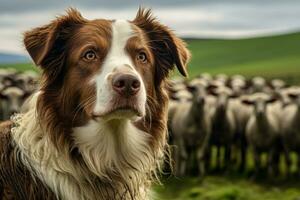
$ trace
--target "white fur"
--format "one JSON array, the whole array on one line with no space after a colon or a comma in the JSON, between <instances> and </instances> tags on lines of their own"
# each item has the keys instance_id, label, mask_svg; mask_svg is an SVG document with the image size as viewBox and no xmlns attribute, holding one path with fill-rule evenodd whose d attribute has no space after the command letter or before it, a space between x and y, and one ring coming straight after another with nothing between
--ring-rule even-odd
<instances>
[{"instance_id":1,"label":"white fur","mask_svg":"<svg viewBox=\"0 0 300 200\"><path fill-rule=\"evenodd\" d=\"M110 104L113 98L113 90L111 84L110 76L112 73L122 69L128 70L132 73L136 75L141 83L141 88L138 94L138 105L143 115L145 114L146 94L145 87L141 77L137 72L134 67L134 65L129 55L126 53L125 48L128 39L134 35L132 28L130 23L124 20L116 20L112 25L112 41L110 50L107 55L101 68L101 71L93 78L91 82L96 84L96 93L97 91L96 99L97 97L94 112L97 114L101 114L106 112L110 108Z\"/></svg>"}]
</instances>

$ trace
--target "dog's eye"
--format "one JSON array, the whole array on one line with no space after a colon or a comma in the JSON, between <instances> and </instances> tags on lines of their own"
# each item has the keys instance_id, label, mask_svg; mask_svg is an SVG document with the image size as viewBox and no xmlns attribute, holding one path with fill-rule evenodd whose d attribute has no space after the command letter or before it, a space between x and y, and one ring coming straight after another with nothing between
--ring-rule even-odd
<instances>
[{"instance_id":1,"label":"dog's eye","mask_svg":"<svg viewBox=\"0 0 300 200\"><path fill-rule=\"evenodd\" d=\"M90 50L86 52L84 56L85 59L90 61L96 59L96 53L94 51Z\"/></svg>"},{"instance_id":2,"label":"dog's eye","mask_svg":"<svg viewBox=\"0 0 300 200\"><path fill-rule=\"evenodd\" d=\"M140 52L137 56L137 60L143 63L146 63L147 61L147 57L145 52Z\"/></svg>"}]
</instances>

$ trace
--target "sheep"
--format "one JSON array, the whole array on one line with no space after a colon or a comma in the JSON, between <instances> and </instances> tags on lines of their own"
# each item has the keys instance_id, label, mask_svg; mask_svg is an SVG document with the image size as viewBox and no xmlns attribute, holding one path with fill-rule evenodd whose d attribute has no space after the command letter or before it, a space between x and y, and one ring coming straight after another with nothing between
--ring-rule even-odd
<instances>
[{"instance_id":1,"label":"sheep","mask_svg":"<svg viewBox=\"0 0 300 200\"><path fill-rule=\"evenodd\" d=\"M211 75L208 73L202 73L197 77L200 79L204 80L208 82L212 80L213 79Z\"/></svg>"},{"instance_id":2,"label":"sheep","mask_svg":"<svg viewBox=\"0 0 300 200\"><path fill-rule=\"evenodd\" d=\"M170 124L172 121L177 108L180 103L190 102L192 100L193 96L189 91L185 90L182 90L177 92L169 95L170 97L168 111L168 123L170 128Z\"/></svg>"},{"instance_id":3,"label":"sheep","mask_svg":"<svg viewBox=\"0 0 300 200\"><path fill-rule=\"evenodd\" d=\"M280 89L279 90L274 92L278 97L281 101L282 102L282 106L284 107L288 105L292 102L290 96L289 98L289 93L293 93L296 90L300 90L300 86L293 86L289 87Z\"/></svg>"},{"instance_id":4,"label":"sheep","mask_svg":"<svg viewBox=\"0 0 300 200\"><path fill-rule=\"evenodd\" d=\"M175 162L175 174L178 176L182 176L186 174L187 167L187 163L195 156L197 161L198 171L201 177L203 177L205 173L205 157L208 149L208 145L210 134L210 121L210 117L207 113L206 100L206 93L205 88L198 88L193 94L193 98L192 102L180 103L177 108L172 121L171 130L173 134L174 143L177 147L174 154Z\"/></svg>"},{"instance_id":5,"label":"sheep","mask_svg":"<svg viewBox=\"0 0 300 200\"><path fill-rule=\"evenodd\" d=\"M290 153L293 151L297 153L298 157L298 172L300 176L300 88L289 89L288 95L291 99L292 103L291 102L288 106L287 104L283 109L281 120L281 129L282 127L281 136L282 138L285 157L286 158L287 174L289 175L291 168L290 170L291 164Z\"/></svg>"},{"instance_id":6,"label":"sheep","mask_svg":"<svg viewBox=\"0 0 300 200\"><path fill-rule=\"evenodd\" d=\"M231 156L231 149L234 137L236 126L234 116L232 111L228 107L229 102L229 98L233 97L233 93L231 89L227 87L223 86L219 86L219 87L211 89L211 93L217 97L215 107L211 112L212 120L212 131L210 144L217 146L217 169L220 169L221 165L221 147L223 146L225 149L225 168L229 167Z\"/></svg>"},{"instance_id":7,"label":"sheep","mask_svg":"<svg viewBox=\"0 0 300 200\"><path fill-rule=\"evenodd\" d=\"M36 90L37 86L38 74L36 72L32 71L25 71L27 72L16 75L15 80L15 85L20 88L24 90L24 91L28 93L32 93Z\"/></svg>"},{"instance_id":8,"label":"sheep","mask_svg":"<svg viewBox=\"0 0 300 200\"><path fill-rule=\"evenodd\" d=\"M252 81L252 87L250 88L250 92L251 94L256 93L262 92L266 93L271 94L271 89L272 88L268 87L267 82L263 77L257 76L253 78L252 77L251 83Z\"/></svg>"},{"instance_id":9,"label":"sheep","mask_svg":"<svg viewBox=\"0 0 300 200\"><path fill-rule=\"evenodd\" d=\"M230 82L230 86L236 96L240 96L240 95L244 94L247 87L247 82L245 78L243 76L239 75L236 75L232 77Z\"/></svg>"},{"instance_id":10,"label":"sheep","mask_svg":"<svg viewBox=\"0 0 300 200\"><path fill-rule=\"evenodd\" d=\"M175 93L182 90L186 90L186 85L183 83L178 83L174 84L173 82L169 88L170 93Z\"/></svg>"},{"instance_id":11,"label":"sheep","mask_svg":"<svg viewBox=\"0 0 300 200\"><path fill-rule=\"evenodd\" d=\"M209 82L207 80L199 78L195 78L197 79L194 79L187 84L187 87L190 92L193 92L200 89L201 90L207 90L212 87L214 88L220 86L220 85L223 86L223 83L219 81L215 81ZM206 94L205 98L208 109L207 111L210 112L211 108L212 110L214 106L215 108L216 99L215 97L209 94Z\"/></svg>"},{"instance_id":12,"label":"sheep","mask_svg":"<svg viewBox=\"0 0 300 200\"><path fill-rule=\"evenodd\" d=\"M286 86L286 84L283 80L279 79L273 79L270 83L270 84L275 91L278 91Z\"/></svg>"},{"instance_id":13,"label":"sheep","mask_svg":"<svg viewBox=\"0 0 300 200\"><path fill-rule=\"evenodd\" d=\"M17 87L8 87L1 91L0 96L1 105L2 111L1 116L1 120L7 120L13 114L20 111L21 105L28 95L26 92Z\"/></svg>"},{"instance_id":14,"label":"sheep","mask_svg":"<svg viewBox=\"0 0 300 200\"><path fill-rule=\"evenodd\" d=\"M225 74L218 74L215 76L215 80L223 82L225 85L229 79L229 77Z\"/></svg>"},{"instance_id":15,"label":"sheep","mask_svg":"<svg viewBox=\"0 0 300 200\"><path fill-rule=\"evenodd\" d=\"M266 85L266 80L263 78L258 76L253 78L252 79L252 93L261 92L263 92L264 88Z\"/></svg>"},{"instance_id":16,"label":"sheep","mask_svg":"<svg viewBox=\"0 0 300 200\"><path fill-rule=\"evenodd\" d=\"M268 164L267 162L268 169L268 173L271 177L275 172L278 172L279 147L280 143L280 132L279 119L275 113L275 111L270 105L278 99L264 93L256 93L249 97L242 100L243 103L247 105L253 105L254 109L247 123L246 128L246 137L248 143L252 149L254 157L255 163L255 172L254 177L258 177L257 176L260 170L261 164L261 155L264 151L268 153Z\"/></svg>"},{"instance_id":17,"label":"sheep","mask_svg":"<svg viewBox=\"0 0 300 200\"><path fill-rule=\"evenodd\" d=\"M184 102L191 101L193 97L193 96L188 90L184 89L185 90L181 90L177 92L171 94L170 96L171 100L174 100L180 102Z\"/></svg>"},{"instance_id":18,"label":"sheep","mask_svg":"<svg viewBox=\"0 0 300 200\"><path fill-rule=\"evenodd\" d=\"M247 144L246 135L246 126L249 119L253 111L253 107L242 103L241 100L246 97L246 94L235 99L232 99L229 103L229 108L233 113L235 119L236 125L234 143L237 148L238 146L238 148L240 152L239 156L240 156L239 170L242 171L245 169L246 163ZM238 153L237 150L236 153Z\"/></svg>"}]
</instances>

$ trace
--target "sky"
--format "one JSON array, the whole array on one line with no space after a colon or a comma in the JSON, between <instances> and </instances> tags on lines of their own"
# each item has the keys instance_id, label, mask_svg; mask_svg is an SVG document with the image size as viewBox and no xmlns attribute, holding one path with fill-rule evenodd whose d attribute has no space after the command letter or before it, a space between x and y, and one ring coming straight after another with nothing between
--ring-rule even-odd
<instances>
[{"instance_id":1,"label":"sky","mask_svg":"<svg viewBox=\"0 0 300 200\"><path fill-rule=\"evenodd\" d=\"M289 32L300 31L300 0L197 0L144 0L140 1L118 0L53 0L49 1L37 0L0 0L0 52L6 52L22 54L27 54L22 43L22 33L32 28L46 24L57 16L64 14L67 7L74 7L78 9L85 18L92 19L98 18L117 19L133 19L139 6L148 8L152 8L154 15L163 23L167 25L174 30L176 34L182 37L215 38L239 38L252 37L285 33Z\"/></svg>"}]
</instances>

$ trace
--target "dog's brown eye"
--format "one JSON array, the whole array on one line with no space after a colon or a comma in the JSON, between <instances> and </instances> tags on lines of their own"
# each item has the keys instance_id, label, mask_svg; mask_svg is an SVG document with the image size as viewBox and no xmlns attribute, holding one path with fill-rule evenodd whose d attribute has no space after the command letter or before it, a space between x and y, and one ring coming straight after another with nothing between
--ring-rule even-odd
<instances>
[{"instance_id":1,"label":"dog's brown eye","mask_svg":"<svg viewBox=\"0 0 300 200\"><path fill-rule=\"evenodd\" d=\"M96 59L96 55L94 51L90 50L86 52L84 56L85 59L90 61Z\"/></svg>"},{"instance_id":2,"label":"dog's brown eye","mask_svg":"<svg viewBox=\"0 0 300 200\"><path fill-rule=\"evenodd\" d=\"M137 60L143 63L146 63L147 61L147 57L145 53L144 52L140 52L137 56Z\"/></svg>"}]
</instances>

